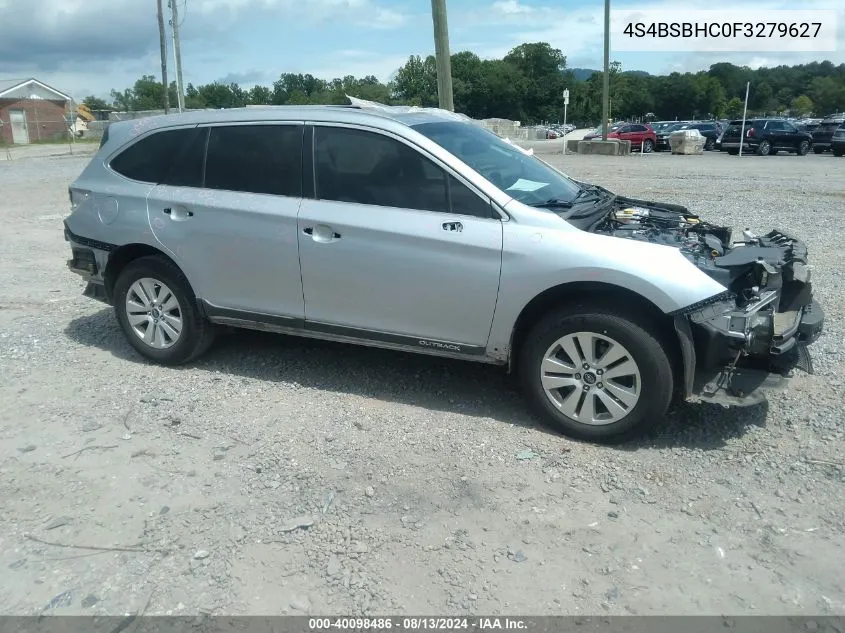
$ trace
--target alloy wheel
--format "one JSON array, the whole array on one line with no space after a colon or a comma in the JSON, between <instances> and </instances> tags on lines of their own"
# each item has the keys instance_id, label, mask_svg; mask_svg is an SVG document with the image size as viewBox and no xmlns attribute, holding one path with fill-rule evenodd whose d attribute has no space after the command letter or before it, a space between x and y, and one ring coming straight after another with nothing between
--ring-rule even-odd
<instances>
[{"instance_id":1,"label":"alloy wheel","mask_svg":"<svg viewBox=\"0 0 845 633\"><path fill-rule=\"evenodd\" d=\"M642 382L638 365L628 350L620 343L607 336L592 332L578 332L563 336L550 346L544 356L541 369L541 382L546 395L555 407L568 417L582 423L592 425L605 425L619 422L632 411L640 399Z\"/></svg>"},{"instance_id":2,"label":"alloy wheel","mask_svg":"<svg viewBox=\"0 0 845 633\"><path fill-rule=\"evenodd\" d=\"M155 349L166 349L176 344L181 336L183 325L182 311L178 300L169 287L157 279L146 277L134 282L127 291L125 301L126 317L133 332L146 344Z\"/></svg>"}]
</instances>

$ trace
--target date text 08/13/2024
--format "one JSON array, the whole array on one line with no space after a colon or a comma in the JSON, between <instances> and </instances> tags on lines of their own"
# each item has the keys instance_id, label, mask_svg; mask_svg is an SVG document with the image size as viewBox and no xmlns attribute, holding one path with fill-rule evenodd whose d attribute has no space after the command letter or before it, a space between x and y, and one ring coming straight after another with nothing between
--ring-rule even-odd
<instances>
[{"instance_id":1,"label":"date text 08/13/2024","mask_svg":"<svg viewBox=\"0 0 845 633\"><path fill-rule=\"evenodd\" d=\"M385 617L381 618L310 618L308 624L311 631L330 630L395 630L412 631L449 630L526 630L526 623L523 619L504 617L447 618L431 617L406 617L396 618Z\"/></svg>"}]
</instances>

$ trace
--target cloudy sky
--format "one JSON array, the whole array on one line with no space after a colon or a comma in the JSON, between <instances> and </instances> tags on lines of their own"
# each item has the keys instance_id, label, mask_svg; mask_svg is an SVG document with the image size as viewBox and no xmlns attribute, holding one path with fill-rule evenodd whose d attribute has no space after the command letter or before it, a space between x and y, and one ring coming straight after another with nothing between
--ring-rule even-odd
<instances>
[{"instance_id":1,"label":"cloudy sky","mask_svg":"<svg viewBox=\"0 0 845 633\"><path fill-rule=\"evenodd\" d=\"M179 1L184 81L198 84L219 80L251 86L257 83L268 85L282 72L307 72L319 77L374 74L386 81L410 54L426 55L433 52L430 0L174 0ZM0 78L35 77L78 98L91 94L107 97L111 88L123 89L143 74L160 74L156 0L0 0ZM602 61L603 0L447 0L452 51L471 50L483 57L500 57L515 45L528 41L546 41L565 52L570 67L600 68ZM798 63L826 59L839 63L845 62L845 4L840 0L801 0L801 9L837 9L837 51L818 53L773 52L759 53L668 53L618 52L611 55L627 69L639 69L655 73L703 69L718 60L755 66ZM760 0L686 0L685 6L701 8L755 8L764 19L766 8L795 8L795 3ZM658 9L678 5L674 0L613 0L614 9Z\"/></svg>"}]
</instances>

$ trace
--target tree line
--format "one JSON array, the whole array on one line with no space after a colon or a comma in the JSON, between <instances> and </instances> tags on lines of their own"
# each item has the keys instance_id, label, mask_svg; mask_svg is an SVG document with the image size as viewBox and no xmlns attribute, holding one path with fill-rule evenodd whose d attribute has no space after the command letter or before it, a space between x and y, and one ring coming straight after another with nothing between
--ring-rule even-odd
<instances>
[{"instance_id":1,"label":"tree line","mask_svg":"<svg viewBox=\"0 0 845 633\"><path fill-rule=\"evenodd\" d=\"M654 76L640 71L624 71L618 61L610 65L610 104L612 119L638 119L651 115L658 120L724 118L742 116L746 86L750 82L749 114L758 115L822 116L845 109L845 65L825 61L799 65L756 69L719 62L702 71ZM563 120L563 90L570 90L568 117L571 122L592 126L601 120L603 72L595 72L579 81L560 50L541 42L518 45L501 59L482 59L468 50L451 55L455 110L474 118L504 118L529 123ZM345 104L347 95L382 103L434 107L438 106L435 57L411 56L387 84L373 76L321 79L309 74L284 73L270 86L243 87L235 83L187 84L185 92L185 108L230 108L248 105ZM91 96L82 101L92 110L139 111L161 109L164 105L163 85L153 75L146 75L121 92L111 90L111 102ZM170 104L177 103L175 82L168 87Z\"/></svg>"}]
</instances>

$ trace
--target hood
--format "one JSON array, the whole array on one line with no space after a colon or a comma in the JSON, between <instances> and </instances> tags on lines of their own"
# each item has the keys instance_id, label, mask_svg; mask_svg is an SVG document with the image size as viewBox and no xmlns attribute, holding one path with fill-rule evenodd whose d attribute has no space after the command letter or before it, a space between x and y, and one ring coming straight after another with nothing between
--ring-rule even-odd
<instances>
[{"instance_id":1,"label":"hood","mask_svg":"<svg viewBox=\"0 0 845 633\"><path fill-rule=\"evenodd\" d=\"M749 298L757 295L762 288L781 289L782 309L789 309L793 305L802 305L811 292L807 262L807 249L801 241L781 231L773 230L761 237L744 230L742 241L732 241L732 228L709 223L682 206L658 203L628 198L617 198L611 211L596 225L591 228L591 232L626 239L638 240L676 248L700 270L732 292L741 304L743 296Z\"/></svg>"}]
</instances>

